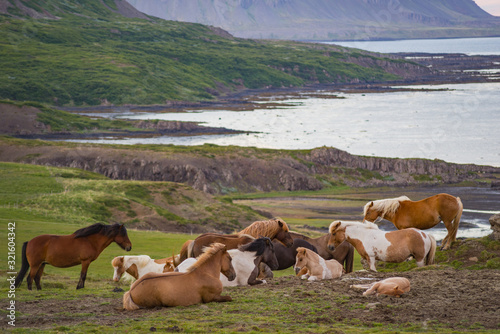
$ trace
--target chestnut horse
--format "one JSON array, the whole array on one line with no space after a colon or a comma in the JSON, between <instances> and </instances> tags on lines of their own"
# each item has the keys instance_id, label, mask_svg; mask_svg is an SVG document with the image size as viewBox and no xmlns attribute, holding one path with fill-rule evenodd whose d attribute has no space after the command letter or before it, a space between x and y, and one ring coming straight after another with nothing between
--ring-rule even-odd
<instances>
[{"instance_id":1,"label":"chestnut horse","mask_svg":"<svg viewBox=\"0 0 500 334\"><path fill-rule=\"evenodd\" d=\"M221 272L230 280L234 280L236 276L235 271L231 263L231 258L225 245L217 243L207 248L203 254L193 266L189 268L187 272L149 273L137 280L123 296L123 307L127 310L136 310L140 308L150 308L158 306L186 306L200 303L217 302L223 302L232 300L230 296L221 296L223 288L222 284L219 278Z\"/></svg>"},{"instance_id":2,"label":"chestnut horse","mask_svg":"<svg viewBox=\"0 0 500 334\"><path fill-rule=\"evenodd\" d=\"M404 262L410 255L415 258L419 267L427 265L433 264L436 248L436 242L433 236L417 229L411 228L389 232L380 231L377 225L369 222L362 223L358 222L344 222L336 221L331 223L329 230L330 234L329 246L337 245L346 240L354 246L363 259L367 261L371 270L376 271L375 261L378 260L388 262Z\"/></svg>"},{"instance_id":3,"label":"chestnut horse","mask_svg":"<svg viewBox=\"0 0 500 334\"><path fill-rule=\"evenodd\" d=\"M312 245L316 248L318 254L326 260L334 259L343 264L345 272L349 273L353 271L354 254L354 248L351 244L346 241L335 247L333 250L329 248L328 243L330 237L329 233L317 238L311 238L302 234L294 232L290 232L290 234L294 240L298 239L302 239L306 241Z\"/></svg>"},{"instance_id":4,"label":"chestnut horse","mask_svg":"<svg viewBox=\"0 0 500 334\"><path fill-rule=\"evenodd\" d=\"M34 278L37 289L41 289L40 281L46 264L64 268L81 264L82 268L77 289L83 288L85 281L88 268L91 262L97 259L101 252L113 242L115 242L126 251L130 251L132 246L131 242L128 237L126 227L122 224L105 225L100 223L96 223L87 227L80 229L69 235L40 235L23 244L22 253L22 267L16 279L15 284L16 288L21 284L28 269L31 267L27 280L28 289L32 290L32 282Z\"/></svg>"},{"instance_id":5,"label":"chestnut horse","mask_svg":"<svg viewBox=\"0 0 500 334\"><path fill-rule=\"evenodd\" d=\"M398 298L403 294L410 291L410 282L407 278L401 277L392 277L370 284L355 285L351 285L351 288L358 289L363 289L367 290L363 294L363 296L374 295L378 296L381 294L398 297Z\"/></svg>"},{"instance_id":6,"label":"chestnut horse","mask_svg":"<svg viewBox=\"0 0 500 334\"><path fill-rule=\"evenodd\" d=\"M434 227L442 220L448 232L442 243L442 249L448 249L451 245L451 243L455 241L463 209L463 205L459 197L455 197L445 193L441 193L424 199L419 201L411 201L407 196L402 196L397 198L377 200L367 203L364 207L364 221L375 222L379 217L391 221L399 230L411 227L421 229L428 229Z\"/></svg>"},{"instance_id":7,"label":"chestnut horse","mask_svg":"<svg viewBox=\"0 0 500 334\"><path fill-rule=\"evenodd\" d=\"M343 266L336 260L325 260L315 252L303 247L299 247L297 250L296 261L294 267L296 275L301 275L301 278L311 280L315 280L339 278L343 273Z\"/></svg>"}]
</instances>

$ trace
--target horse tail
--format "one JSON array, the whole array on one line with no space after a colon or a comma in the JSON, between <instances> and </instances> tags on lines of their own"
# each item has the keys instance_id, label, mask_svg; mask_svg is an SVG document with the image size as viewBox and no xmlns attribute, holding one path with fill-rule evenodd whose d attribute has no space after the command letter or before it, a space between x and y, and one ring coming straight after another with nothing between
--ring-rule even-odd
<instances>
[{"instance_id":1,"label":"horse tail","mask_svg":"<svg viewBox=\"0 0 500 334\"><path fill-rule=\"evenodd\" d=\"M455 241L458 229L462 214L463 210L463 204L460 198L458 197L456 197L458 206L458 211L453 221L453 227L452 234L451 232L449 243L451 247L451 242Z\"/></svg>"},{"instance_id":2,"label":"horse tail","mask_svg":"<svg viewBox=\"0 0 500 334\"><path fill-rule=\"evenodd\" d=\"M23 280L30 266L26 255L26 251L28 243L29 242L24 242L22 248L22 265L20 271L17 276L15 282L15 288L19 287Z\"/></svg>"},{"instance_id":3,"label":"horse tail","mask_svg":"<svg viewBox=\"0 0 500 334\"><path fill-rule=\"evenodd\" d=\"M354 248L349 242L349 249L346 256L344 260L344 266L347 274L353 272L354 254Z\"/></svg>"},{"instance_id":4,"label":"horse tail","mask_svg":"<svg viewBox=\"0 0 500 334\"><path fill-rule=\"evenodd\" d=\"M188 257L194 257L193 251L194 249L195 243L196 242L192 241L187 245L187 253Z\"/></svg>"},{"instance_id":5,"label":"horse tail","mask_svg":"<svg viewBox=\"0 0 500 334\"><path fill-rule=\"evenodd\" d=\"M432 235L428 234L427 235L430 239L431 243L431 247L428 252L425 259L425 264L427 265L431 265L434 263L436 248L437 248L435 239Z\"/></svg>"},{"instance_id":6,"label":"horse tail","mask_svg":"<svg viewBox=\"0 0 500 334\"><path fill-rule=\"evenodd\" d=\"M182 246L180 251L179 254L179 263L180 263L189 257L188 250L189 246L193 243L193 240L187 240Z\"/></svg>"},{"instance_id":7,"label":"horse tail","mask_svg":"<svg viewBox=\"0 0 500 334\"><path fill-rule=\"evenodd\" d=\"M137 310L140 308L133 300L131 295L130 290L126 292L123 297L123 308L126 310Z\"/></svg>"}]
</instances>

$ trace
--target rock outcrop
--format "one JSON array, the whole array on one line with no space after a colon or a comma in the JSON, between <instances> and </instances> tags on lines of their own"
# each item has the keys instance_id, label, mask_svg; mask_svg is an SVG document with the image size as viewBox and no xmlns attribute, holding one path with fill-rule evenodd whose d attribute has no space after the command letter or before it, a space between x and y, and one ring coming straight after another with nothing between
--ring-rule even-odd
<instances>
[{"instance_id":1,"label":"rock outcrop","mask_svg":"<svg viewBox=\"0 0 500 334\"><path fill-rule=\"evenodd\" d=\"M489 223L490 221L491 228L493 231L492 236L494 240L499 240L500 242L500 214L495 214L489 218Z\"/></svg>"}]
</instances>

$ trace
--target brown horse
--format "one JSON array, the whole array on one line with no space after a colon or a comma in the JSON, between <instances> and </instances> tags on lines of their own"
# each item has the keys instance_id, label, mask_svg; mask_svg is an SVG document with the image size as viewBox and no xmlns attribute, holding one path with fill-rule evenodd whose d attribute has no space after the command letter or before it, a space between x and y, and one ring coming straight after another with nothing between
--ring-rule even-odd
<instances>
[{"instance_id":1,"label":"brown horse","mask_svg":"<svg viewBox=\"0 0 500 334\"><path fill-rule=\"evenodd\" d=\"M203 248L215 242L223 243L230 249L238 248L239 246L250 242L259 237L267 237L273 240L278 240L286 246L291 247L293 243L293 239L290 235L288 226L285 221L279 218L277 218L264 221L256 221L243 230L237 233L238 234L227 235L212 233L206 233L201 235L193 241L189 240L184 243L180 252L180 263L189 257L198 257L202 252Z\"/></svg>"},{"instance_id":2,"label":"brown horse","mask_svg":"<svg viewBox=\"0 0 500 334\"><path fill-rule=\"evenodd\" d=\"M249 235L243 234L244 235L234 234L228 235L213 233L206 233L199 236L194 240L189 240L185 242L181 249L179 256L179 262L182 262L188 258L192 257L195 258L199 256L203 253L205 247L207 247L213 243L220 243L226 245L227 249L235 249L242 245L249 243L255 240L255 238Z\"/></svg>"},{"instance_id":3,"label":"brown horse","mask_svg":"<svg viewBox=\"0 0 500 334\"><path fill-rule=\"evenodd\" d=\"M263 237L267 237L272 240L276 239L286 246L291 248L293 241L288 226L286 222L280 218L275 218L270 220L262 221L257 221L253 223L238 233L239 235L246 234L253 236L255 238Z\"/></svg>"},{"instance_id":4,"label":"brown horse","mask_svg":"<svg viewBox=\"0 0 500 334\"><path fill-rule=\"evenodd\" d=\"M231 262L231 258L225 245L217 243L210 246L196 262L189 268L187 272L149 273L137 280L123 296L123 307L128 310L136 310L141 307L146 308L150 308L158 306L186 306L200 303L217 302L223 302L232 300L230 296L221 296L223 285L219 278L221 272L230 280L234 280L236 274Z\"/></svg>"},{"instance_id":5,"label":"brown horse","mask_svg":"<svg viewBox=\"0 0 500 334\"><path fill-rule=\"evenodd\" d=\"M95 260L106 247L115 242L126 251L130 251L132 246L131 242L128 237L126 227L122 224L105 225L99 223L80 229L69 235L40 235L23 244L22 253L22 266L14 284L18 288L26 274L27 270L31 267L27 280L28 289L32 290L32 282L34 278L38 290L41 289L40 281L44 268L46 264L64 268L81 264L82 268L77 289L83 288L85 281L88 268L91 262Z\"/></svg>"},{"instance_id":6,"label":"brown horse","mask_svg":"<svg viewBox=\"0 0 500 334\"><path fill-rule=\"evenodd\" d=\"M311 238L296 232L290 232L290 234L294 240L297 239L302 239L308 242L312 245L317 249L317 253L326 260L335 259L344 266L344 270L348 273L353 272L354 252L354 248L351 244L346 241L334 247L333 251L328 247L328 243L330 235L329 233L317 238Z\"/></svg>"},{"instance_id":7,"label":"brown horse","mask_svg":"<svg viewBox=\"0 0 500 334\"><path fill-rule=\"evenodd\" d=\"M364 260L366 260L371 270L376 271L376 260L388 262L404 262L410 255L414 257L419 267L427 265L433 264L436 250L436 242L433 236L417 229L411 228L389 232L380 231L377 225L369 222L362 223L358 222L344 222L336 221L331 223L329 228L330 234L329 246L335 246L346 240L353 245Z\"/></svg>"},{"instance_id":8,"label":"brown horse","mask_svg":"<svg viewBox=\"0 0 500 334\"><path fill-rule=\"evenodd\" d=\"M442 249L448 249L455 240L463 209L463 205L459 197L455 197L445 193L441 193L424 199L419 201L411 201L407 196L402 196L397 198L377 200L367 203L364 207L364 221L375 222L379 217L391 221L399 230L412 227L419 229L428 229L434 227L442 220L448 232L442 243Z\"/></svg>"}]
</instances>

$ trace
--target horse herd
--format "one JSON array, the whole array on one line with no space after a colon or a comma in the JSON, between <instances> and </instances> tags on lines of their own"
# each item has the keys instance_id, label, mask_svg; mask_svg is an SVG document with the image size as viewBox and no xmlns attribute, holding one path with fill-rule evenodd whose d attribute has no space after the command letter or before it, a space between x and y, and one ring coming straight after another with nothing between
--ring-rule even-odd
<instances>
[{"instance_id":1,"label":"horse herd","mask_svg":"<svg viewBox=\"0 0 500 334\"><path fill-rule=\"evenodd\" d=\"M183 306L214 301L221 302L232 300L229 296L221 296L223 287L227 286L263 284L266 278L272 277L272 271L294 267L296 275L309 280L332 279L353 271L354 248L372 269L376 272L376 261L402 262L413 256L418 266L433 264L436 247L436 242L433 236L420 230L433 227L442 221L449 232L442 242L442 249L448 249L456 238L463 206L459 198L446 194L439 194L419 201L412 201L406 196L369 202L365 205L363 222L331 222L329 232L319 238L312 238L290 231L286 222L279 218L255 222L240 232L230 235L206 233L185 242L178 254L168 258L155 260L146 255L136 256L120 256L113 259L114 274L113 279L118 282L125 272L137 279L123 297L123 307L128 310L160 306ZM70 235L40 235L23 244L22 253L22 265L15 282L16 288L20 285L28 270L27 284L30 291L34 279L37 289L41 289L40 281L45 264L50 264L57 267L68 267L81 264L82 268L77 289L83 288L88 267L109 244L115 242L127 252L133 247L123 224L106 225L98 223L76 231ZM406 279L395 278L367 286L366 294L378 292L397 296L410 290ZM394 223L398 230L389 232L380 231L375 223L380 217Z\"/></svg>"}]
</instances>

